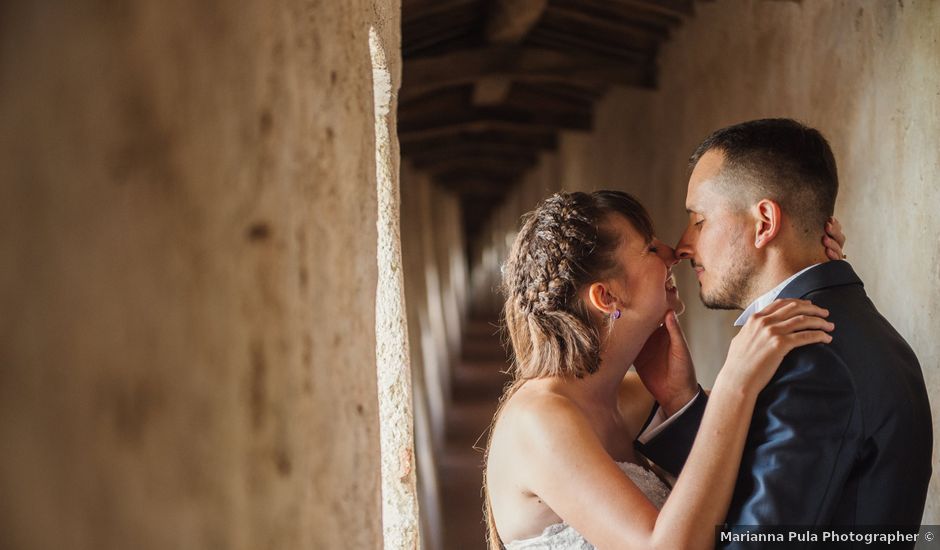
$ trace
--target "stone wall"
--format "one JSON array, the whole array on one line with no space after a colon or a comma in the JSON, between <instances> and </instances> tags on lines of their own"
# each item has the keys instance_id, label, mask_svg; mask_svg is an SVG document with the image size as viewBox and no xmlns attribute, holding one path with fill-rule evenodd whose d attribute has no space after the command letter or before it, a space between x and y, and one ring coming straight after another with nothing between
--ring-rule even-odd
<instances>
[{"instance_id":1,"label":"stone wall","mask_svg":"<svg viewBox=\"0 0 940 550\"><path fill-rule=\"evenodd\" d=\"M387 46L390 74L397 79L399 10L397 0L198 2L19 2L0 5L0 336L0 495L0 548L95 548L379 548L382 544L379 435L376 368L377 202L370 27Z\"/></svg>"},{"instance_id":2,"label":"stone wall","mask_svg":"<svg viewBox=\"0 0 940 550\"><path fill-rule=\"evenodd\" d=\"M445 455L446 423L452 400L451 385L452 372L460 356L460 341L467 314L467 267L458 197L437 187L426 174L416 171L407 163L402 166L402 206L401 227L406 301L408 305L408 326L414 387L415 436L423 541L422 547L428 550L443 549L442 484L441 463Z\"/></svg>"}]
</instances>

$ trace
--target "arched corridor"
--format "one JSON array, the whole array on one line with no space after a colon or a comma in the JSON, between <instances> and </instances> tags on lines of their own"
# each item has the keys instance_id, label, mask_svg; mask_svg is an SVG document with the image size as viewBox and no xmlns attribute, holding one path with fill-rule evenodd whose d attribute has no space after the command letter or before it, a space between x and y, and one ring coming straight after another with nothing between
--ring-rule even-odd
<instances>
[{"instance_id":1,"label":"arched corridor","mask_svg":"<svg viewBox=\"0 0 940 550\"><path fill-rule=\"evenodd\" d=\"M876 305L918 354L937 421L940 409L940 218L940 1L896 0L395 0L109 3L83 1L0 4L0 441L0 548L9 549L468 549L485 549L481 493L481 447L510 366L500 327L499 271L522 215L555 190L619 189L637 196L650 211L663 242L676 243L684 226L688 155L710 131L745 119L793 117L822 130L834 148L842 185L835 211L848 234L847 254ZM702 385L711 386L727 351L737 313L706 310L691 268L675 268L687 311L682 319ZM922 523L940 525L940 479L933 475Z\"/></svg>"}]
</instances>

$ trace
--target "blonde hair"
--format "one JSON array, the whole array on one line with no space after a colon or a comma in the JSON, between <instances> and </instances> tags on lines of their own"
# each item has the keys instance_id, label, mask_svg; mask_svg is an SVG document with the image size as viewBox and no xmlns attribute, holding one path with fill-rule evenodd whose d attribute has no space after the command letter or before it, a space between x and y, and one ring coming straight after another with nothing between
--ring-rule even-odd
<instances>
[{"instance_id":1,"label":"blonde hair","mask_svg":"<svg viewBox=\"0 0 940 550\"><path fill-rule=\"evenodd\" d=\"M526 380L554 376L574 376L580 378L598 371L602 339L601 328L579 296L579 291L590 283L616 275L622 268L615 255L622 237L606 221L613 215L623 215L648 242L653 236L652 224L643 206L629 194L617 191L598 191L593 193L558 193L545 200L522 218L522 225L503 267L502 290L504 297L503 322L510 341L512 354L511 381L504 391L490 427L484 458L488 456L494 426L505 403ZM503 547L495 526L484 468L483 487L489 549L499 550Z\"/></svg>"}]
</instances>

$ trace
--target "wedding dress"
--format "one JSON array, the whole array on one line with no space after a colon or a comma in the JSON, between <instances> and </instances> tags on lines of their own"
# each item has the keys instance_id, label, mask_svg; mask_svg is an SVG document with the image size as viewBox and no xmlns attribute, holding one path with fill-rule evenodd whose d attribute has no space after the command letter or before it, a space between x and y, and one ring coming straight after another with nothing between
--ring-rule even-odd
<instances>
[{"instance_id":1,"label":"wedding dress","mask_svg":"<svg viewBox=\"0 0 940 550\"><path fill-rule=\"evenodd\" d=\"M546 527L540 536L513 541L505 544L505 550L594 550L594 546L587 541L573 528L565 523L558 523ZM669 494L669 488L651 471L637 464L626 462L621 462L617 465L638 487L657 508L661 508Z\"/></svg>"}]
</instances>

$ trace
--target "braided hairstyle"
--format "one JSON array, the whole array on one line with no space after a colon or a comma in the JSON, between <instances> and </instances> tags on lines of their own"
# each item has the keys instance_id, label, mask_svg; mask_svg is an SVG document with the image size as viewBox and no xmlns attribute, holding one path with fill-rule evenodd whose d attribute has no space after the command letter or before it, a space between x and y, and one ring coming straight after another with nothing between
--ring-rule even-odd
<instances>
[{"instance_id":1,"label":"braided hairstyle","mask_svg":"<svg viewBox=\"0 0 940 550\"><path fill-rule=\"evenodd\" d=\"M598 191L593 193L558 193L545 200L535 210L523 216L523 224L503 268L504 318L512 346L514 377L518 379L572 375L580 377L596 372L600 362L601 329L579 296L579 290L598 280L617 275L621 269L615 254L622 238L606 222L611 215L623 215L647 241L653 237L652 225L646 211L634 197L620 191Z\"/></svg>"},{"instance_id":2,"label":"braided hairstyle","mask_svg":"<svg viewBox=\"0 0 940 550\"><path fill-rule=\"evenodd\" d=\"M601 323L594 319L579 295L580 290L593 282L617 275L622 268L615 255L622 239L609 222L611 216L620 215L627 219L648 242L653 236L652 222L643 206L631 195L618 191L598 191L591 193L558 193L545 200L522 218L522 225L503 267L504 320L511 344L513 357L512 370L513 380L505 390L490 427L484 462L487 458L494 426L504 404L526 380L552 376L572 376L580 378L598 371L602 340ZM490 501L485 469L483 487L489 550L500 550L503 546L497 531Z\"/></svg>"}]
</instances>

